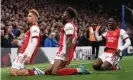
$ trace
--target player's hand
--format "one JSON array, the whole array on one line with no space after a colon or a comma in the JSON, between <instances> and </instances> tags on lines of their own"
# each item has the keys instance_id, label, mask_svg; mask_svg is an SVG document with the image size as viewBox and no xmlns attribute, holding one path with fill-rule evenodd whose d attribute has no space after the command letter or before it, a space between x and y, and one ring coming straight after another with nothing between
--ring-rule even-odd
<instances>
[{"instance_id":1,"label":"player's hand","mask_svg":"<svg viewBox=\"0 0 133 80\"><path fill-rule=\"evenodd\" d=\"M30 62L31 57L27 56L25 60L25 63L27 64L31 63Z\"/></svg>"},{"instance_id":2,"label":"player's hand","mask_svg":"<svg viewBox=\"0 0 133 80\"><path fill-rule=\"evenodd\" d=\"M121 51L122 50L119 49L115 50L114 55L115 56L119 56L119 55Z\"/></svg>"},{"instance_id":3,"label":"player's hand","mask_svg":"<svg viewBox=\"0 0 133 80\"><path fill-rule=\"evenodd\" d=\"M13 44L18 45L18 40L17 39L13 39Z\"/></svg>"},{"instance_id":4,"label":"player's hand","mask_svg":"<svg viewBox=\"0 0 133 80\"><path fill-rule=\"evenodd\" d=\"M115 50L115 54L119 54L121 51L122 50L119 49Z\"/></svg>"}]
</instances>

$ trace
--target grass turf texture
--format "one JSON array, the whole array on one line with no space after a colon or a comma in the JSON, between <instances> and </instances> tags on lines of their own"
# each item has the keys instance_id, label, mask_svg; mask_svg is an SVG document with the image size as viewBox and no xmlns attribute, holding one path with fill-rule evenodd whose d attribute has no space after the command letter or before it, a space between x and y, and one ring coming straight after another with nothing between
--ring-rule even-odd
<instances>
[{"instance_id":1,"label":"grass turf texture","mask_svg":"<svg viewBox=\"0 0 133 80\"><path fill-rule=\"evenodd\" d=\"M92 67L92 65L93 61L85 60L78 61L74 61L70 64L70 68L73 64L73 66L77 67L81 64L83 64L86 66L84 67L88 69L93 72L92 73L91 75L75 75L61 76L57 76L43 75L27 76L20 76L14 77L9 75L9 69L10 69L9 67L5 68L1 68L1 79L4 80L133 80L133 56L125 56L127 57L123 57L123 58L120 62L120 64L122 68L121 70L115 71L95 71ZM43 68L46 68L48 64L44 63L45 64L38 64L30 65L27 67L31 69L35 66L43 70L45 69Z\"/></svg>"}]
</instances>

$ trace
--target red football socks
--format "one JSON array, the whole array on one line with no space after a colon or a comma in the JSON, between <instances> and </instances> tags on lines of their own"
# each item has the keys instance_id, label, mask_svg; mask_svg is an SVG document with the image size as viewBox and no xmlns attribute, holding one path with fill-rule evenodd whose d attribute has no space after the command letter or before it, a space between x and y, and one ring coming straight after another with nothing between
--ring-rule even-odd
<instances>
[{"instance_id":1,"label":"red football socks","mask_svg":"<svg viewBox=\"0 0 133 80\"><path fill-rule=\"evenodd\" d=\"M34 70L30 69L27 69L29 73L29 75L35 75Z\"/></svg>"},{"instance_id":2,"label":"red football socks","mask_svg":"<svg viewBox=\"0 0 133 80\"><path fill-rule=\"evenodd\" d=\"M76 74L78 72L77 69L78 68L61 68L60 70L59 68L58 74L61 75L69 75Z\"/></svg>"}]
</instances>

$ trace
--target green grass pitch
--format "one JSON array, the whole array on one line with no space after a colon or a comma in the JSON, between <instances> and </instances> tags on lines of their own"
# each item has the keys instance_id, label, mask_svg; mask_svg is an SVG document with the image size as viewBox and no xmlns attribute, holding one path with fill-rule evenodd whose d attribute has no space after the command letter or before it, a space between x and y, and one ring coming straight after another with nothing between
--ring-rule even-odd
<instances>
[{"instance_id":1,"label":"green grass pitch","mask_svg":"<svg viewBox=\"0 0 133 80\"><path fill-rule=\"evenodd\" d=\"M4 80L133 80L133 56L125 56L127 57L123 57L123 58L120 62L120 64L122 68L121 70L115 71L95 71L92 67L92 63L94 62L89 60L87 61L88 60L83 61L85 60L79 61L74 61L69 65L71 66L73 65L77 67L81 64L84 64L86 68L90 70L91 72L92 70L92 74L90 75L77 75L61 76L57 76L43 75L27 76L20 76L14 77L9 75L9 69L10 69L9 67L5 68L1 68L1 79ZM34 66L41 68L40 69L44 70L44 68L46 68L48 64L44 63L45 64L38 64L30 65L28 66L31 70Z\"/></svg>"}]
</instances>

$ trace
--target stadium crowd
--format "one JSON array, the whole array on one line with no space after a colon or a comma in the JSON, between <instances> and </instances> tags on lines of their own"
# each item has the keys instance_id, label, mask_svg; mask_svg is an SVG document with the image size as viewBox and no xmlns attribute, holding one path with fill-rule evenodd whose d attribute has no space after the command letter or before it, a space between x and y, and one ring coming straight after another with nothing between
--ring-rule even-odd
<instances>
[{"instance_id":1,"label":"stadium crowd","mask_svg":"<svg viewBox=\"0 0 133 80\"><path fill-rule=\"evenodd\" d=\"M78 37L77 46L88 46L89 44L89 42L87 34L88 27L90 26L92 22L95 22L102 26L104 28L103 33L107 30L107 27L108 15L102 4L99 4L96 6L90 3L82 4L77 4L79 5L74 4L70 4L61 2L60 3L56 3L56 0L16 0L2 0L1 11L1 28L0 32L1 36L1 47L7 47L5 48L12 47L19 47L15 45L16 40L18 40L22 41L26 32L28 28L28 24L26 24L26 19L28 11L29 10L32 8L34 8L38 10L40 14L39 21L39 25L41 32L41 39L40 46L43 47L48 47L44 45L46 44L45 39L49 38L53 38L48 40L55 40L53 41L57 44L53 45L51 45L51 47L58 46L58 44L57 42L59 38L60 33L59 32L61 26L62 28L63 24L61 18L62 13L66 7L71 6L77 10L78 14L78 16L76 20L75 21L76 26L77 24L78 32ZM130 36L133 42L133 25L129 24L127 24L127 28L126 30L127 32Z\"/></svg>"}]
</instances>

